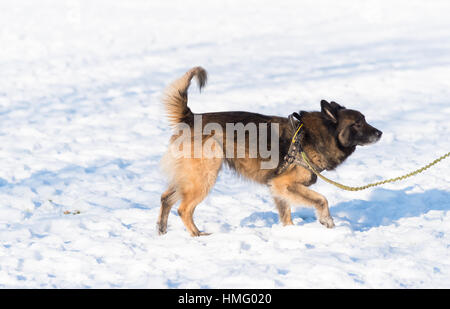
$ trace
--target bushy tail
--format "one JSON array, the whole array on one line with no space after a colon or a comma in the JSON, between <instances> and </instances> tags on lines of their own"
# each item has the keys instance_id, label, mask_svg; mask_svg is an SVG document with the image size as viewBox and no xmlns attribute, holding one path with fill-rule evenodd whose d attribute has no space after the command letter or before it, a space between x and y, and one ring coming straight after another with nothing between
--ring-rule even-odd
<instances>
[{"instance_id":1,"label":"bushy tail","mask_svg":"<svg viewBox=\"0 0 450 309\"><path fill-rule=\"evenodd\" d=\"M191 80L195 75L200 90L204 87L207 81L207 72L201 67L194 67L187 72L180 78L175 81L166 89L165 94L163 98L163 102L165 106L167 114L168 119L172 126L176 126L178 123L182 122L186 119L193 115L191 111L187 105L188 97L188 89L190 85Z\"/></svg>"}]
</instances>

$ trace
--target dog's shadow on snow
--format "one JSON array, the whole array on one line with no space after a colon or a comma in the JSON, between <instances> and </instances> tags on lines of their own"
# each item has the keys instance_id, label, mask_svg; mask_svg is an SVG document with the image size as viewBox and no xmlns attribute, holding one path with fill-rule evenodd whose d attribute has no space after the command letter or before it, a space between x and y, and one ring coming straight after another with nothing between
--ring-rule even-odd
<instances>
[{"instance_id":1,"label":"dog's shadow on snow","mask_svg":"<svg viewBox=\"0 0 450 309\"><path fill-rule=\"evenodd\" d=\"M399 219L411 217L417 217L427 213L433 210L450 210L450 192L434 189L419 193L412 193L408 192L411 188L400 190L376 189L373 191L369 200L353 200L340 203L336 205L331 205L330 209L331 215L335 218L337 222L342 221L346 222L354 231L365 231L375 227L391 225L396 223ZM278 212L256 212L243 219L240 224L243 227L270 227L275 224L279 224ZM292 217L295 225L299 226L316 221L315 211L311 208L293 208Z\"/></svg>"}]
</instances>

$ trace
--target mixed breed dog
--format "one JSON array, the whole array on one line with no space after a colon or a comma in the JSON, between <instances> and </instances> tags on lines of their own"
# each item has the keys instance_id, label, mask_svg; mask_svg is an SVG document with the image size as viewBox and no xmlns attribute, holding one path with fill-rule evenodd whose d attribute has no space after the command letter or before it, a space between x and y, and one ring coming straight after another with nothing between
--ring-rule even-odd
<instances>
[{"instance_id":1,"label":"mixed breed dog","mask_svg":"<svg viewBox=\"0 0 450 309\"><path fill-rule=\"evenodd\" d=\"M301 123L301 132L297 137L312 166L319 172L326 170L333 170L354 152L356 147L375 143L381 138L382 132L367 123L363 114L359 111L348 109L335 102L321 101L321 112L300 112L300 118L272 116L242 111L220 112L197 114L193 113L188 106L188 89L192 79L196 77L200 90L207 82L207 73L202 67L194 67L168 87L163 99L169 121L175 131L170 140L168 150L162 160L162 166L169 179L168 189L161 195L161 206L157 224L160 235L166 233L168 216L172 207L176 202L181 201L178 212L188 232L193 236L208 235L197 228L193 220L194 209L208 194L215 183L218 174L224 163L239 174L248 179L268 186L273 197L282 225L292 225L290 204L312 206L316 209L318 221L328 228L334 228L334 223L329 211L328 201L324 196L308 188L317 181L317 177L308 166L295 163L290 165L284 160Z\"/></svg>"}]
</instances>

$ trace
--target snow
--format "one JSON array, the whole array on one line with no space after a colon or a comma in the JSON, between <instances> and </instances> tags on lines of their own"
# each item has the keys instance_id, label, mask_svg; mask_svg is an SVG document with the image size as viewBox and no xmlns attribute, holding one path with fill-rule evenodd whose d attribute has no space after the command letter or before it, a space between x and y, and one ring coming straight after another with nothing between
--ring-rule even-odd
<instances>
[{"instance_id":1,"label":"snow","mask_svg":"<svg viewBox=\"0 0 450 309\"><path fill-rule=\"evenodd\" d=\"M369 122L384 132L380 143L358 149L339 169L323 174L347 185L358 185L404 174L426 164L450 150L450 26L448 1L247 1L75 1L1 1L0 6L0 201L0 288L403 288L450 288L450 189L448 160L409 180L361 192L344 192L319 180L312 188L326 196L337 227L329 230L318 223L313 210L299 206L292 209L294 226L282 227L267 188L243 180L224 169L209 197L196 208L195 220L200 229L213 235L193 239L186 231L174 207L171 211L167 235L158 236L156 228L160 197L167 183L158 165L171 133L160 102L163 89L192 66L201 65L209 71L209 83L201 94L192 86L189 105L195 112L246 110L284 116L299 110L318 110L320 99L332 100L363 112Z\"/></svg>"}]
</instances>

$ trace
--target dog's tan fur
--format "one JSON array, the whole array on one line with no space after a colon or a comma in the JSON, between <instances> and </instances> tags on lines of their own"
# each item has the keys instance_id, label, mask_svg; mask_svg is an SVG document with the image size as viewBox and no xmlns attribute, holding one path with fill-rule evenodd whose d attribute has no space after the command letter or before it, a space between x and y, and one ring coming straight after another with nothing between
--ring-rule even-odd
<instances>
[{"instance_id":1,"label":"dog's tan fur","mask_svg":"<svg viewBox=\"0 0 450 309\"><path fill-rule=\"evenodd\" d=\"M265 123L269 126L275 122L279 127L279 166L272 169L261 169L261 162L265 160L260 157L250 159L247 148L245 158L225 158L226 143L234 143L235 149L246 146L239 145L234 136L227 136L226 132L212 140L213 136L201 136L202 143L211 142L215 151L223 153L223 157L208 158L204 156L198 158L174 157L169 149L162 160L164 169L169 178L169 188L161 195L161 207L158 222L158 229L160 234L166 233L168 216L171 208L177 201L181 201L178 212L188 232L193 236L205 235L194 225L193 216L195 208L207 195L216 182L217 176L224 162L231 168L244 177L269 187L280 216L280 221L285 225L292 225L290 204L300 204L315 207L319 222L329 228L333 227L334 223L329 211L328 200L323 196L307 187L316 182L317 176L303 166L291 165L281 175L277 172L287 151L294 132L287 118L246 112L201 113L204 127L207 123L219 123L224 129L226 123ZM302 120L304 125L301 143L311 162L317 170L332 170L346 159L355 149L356 145L364 145L379 140L381 132L366 123L361 113L347 109L334 102L322 101L322 112L302 112ZM205 85L207 77L206 71L200 67L194 67L168 87L163 100L170 123L175 127L180 123L188 124L192 129L194 115L187 105L188 97L187 93L191 80L196 76L200 89ZM180 135L176 133L171 137L169 148ZM190 144L194 144L194 135L192 135Z\"/></svg>"}]
</instances>

